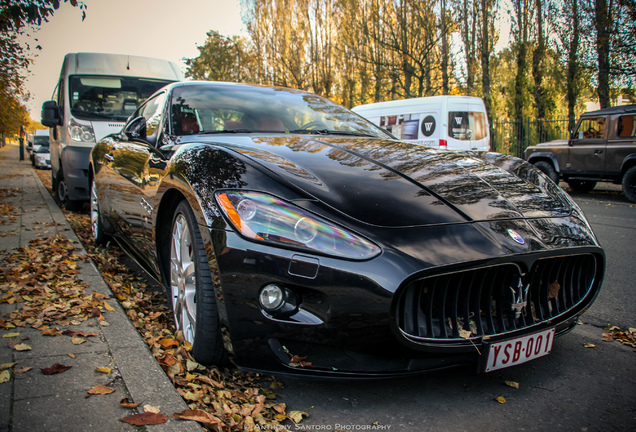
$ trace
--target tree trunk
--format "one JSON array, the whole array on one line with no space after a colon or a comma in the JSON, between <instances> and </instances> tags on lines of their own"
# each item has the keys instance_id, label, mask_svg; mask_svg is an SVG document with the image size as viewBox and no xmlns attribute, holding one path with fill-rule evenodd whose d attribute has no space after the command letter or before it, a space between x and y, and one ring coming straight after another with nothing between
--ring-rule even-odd
<instances>
[{"instance_id":1,"label":"tree trunk","mask_svg":"<svg viewBox=\"0 0 636 432\"><path fill-rule=\"evenodd\" d=\"M596 22L597 38L596 42L598 59L598 89L597 91L601 108L606 108L610 106L610 93L609 80L610 62L609 58L610 50L610 31L611 17L608 8L607 0L596 0L595 5ZM611 7L611 0L610 1L610 9Z\"/></svg>"},{"instance_id":2,"label":"tree trunk","mask_svg":"<svg viewBox=\"0 0 636 432\"><path fill-rule=\"evenodd\" d=\"M490 80L489 71L490 48L489 43L489 15L488 0L481 0L482 14L482 34L481 55L482 77L482 88L484 101L490 125L492 123L491 110Z\"/></svg>"},{"instance_id":3,"label":"tree trunk","mask_svg":"<svg viewBox=\"0 0 636 432\"><path fill-rule=\"evenodd\" d=\"M568 115L569 125L568 123L569 132L574 129L576 119L575 116L575 109L578 93L576 82L579 67L578 62L579 30L578 0L572 0L572 38L570 42L568 60L567 85Z\"/></svg>"},{"instance_id":4,"label":"tree trunk","mask_svg":"<svg viewBox=\"0 0 636 432\"><path fill-rule=\"evenodd\" d=\"M441 24L441 57L442 79L442 95L449 95L449 87L448 64L449 55L448 51L448 42L446 22L446 0L441 0L441 10L440 14Z\"/></svg>"},{"instance_id":5,"label":"tree trunk","mask_svg":"<svg viewBox=\"0 0 636 432\"><path fill-rule=\"evenodd\" d=\"M537 45L533 53L532 65L532 69L535 87L534 90L534 98L537 109L537 135L539 142L546 141L544 123L546 115L545 102L545 89L543 85L544 70L543 63L543 59L545 55L545 45L543 27L543 7L542 0L535 0L535 6L537 10Z\"/></svg>"}]
</instances>

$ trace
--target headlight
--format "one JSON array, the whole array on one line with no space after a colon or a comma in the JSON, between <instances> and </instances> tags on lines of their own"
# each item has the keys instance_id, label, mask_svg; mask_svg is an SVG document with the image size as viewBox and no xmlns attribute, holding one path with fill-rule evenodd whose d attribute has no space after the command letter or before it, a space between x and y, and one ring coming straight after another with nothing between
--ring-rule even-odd
<instances>
[{"instance_id":1,"label":"headlight","mask_svg":"<svg viewBox=\"0 0 636 432\"><path fill-rule=\"evenodd\" d=\"M263 193L253 192L225 191L216 194L216 199L220 207L235 229L251 240L273 243L279 246L306 249L325 254L344 258L361 260L372 258L380 253L380 247L361 237L335 225L292 204Z\"/></svg>"},{"instance_id":2,"label":"headlight","mask_svg":"<svg viewBox=\"0 0 636 432\"><path fill-rule=\"evenodd\" d=\"M71 120L68 129L70 138L74 141L83 142L95 142L94 132L92 126L88 125L82 125L76 122L75 120Z\"/></svg>"}]
</instances>

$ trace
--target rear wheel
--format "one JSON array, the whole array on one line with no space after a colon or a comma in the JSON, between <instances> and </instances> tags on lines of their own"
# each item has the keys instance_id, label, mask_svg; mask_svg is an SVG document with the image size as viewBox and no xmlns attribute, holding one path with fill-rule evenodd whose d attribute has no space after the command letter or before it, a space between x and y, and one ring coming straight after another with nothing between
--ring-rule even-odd
<instances>
[{"instance_id":1,"label":"rear wheel","mask_svg":"<svg viewBox=\"0 0 636 432\"><path fill-rule=\"evenodd\" d=\"M631 168L627 171L623 177L622 184L622 188L625 195L630 202L636 202L636 166Z\"/></svg>"},{"instance_id":2,"label":"rear wheel","mask_svg":"<svg viewBox=\"0 0 636 432\"><path fill-rule=\"evenodd\" d=\"M573 191L580 192L588 192L592 190L596 185L597 181L585 180L568 180L567 182L569 186Z\"/></svg>"},{"instance_id":3,"label":"rear wheel","mask_svg":"<svg viewBox=\"0 0 636 432\"><path fill-rule=\"evenodd\" d=\"M539 161L534 164L536 168L537 168L549 177L554 183L558 184L559 182L559 176L558 174L551 163L544 161Z\"/></svg>"},{"instance_id":4,"label":"rear wheel","mask_svg":"<svg viewBox=\"0 0 636 432\"><path fill-rule=\"evenodd\" d=\"M66 183L63 172L61 166L54 181L54 189L55 199L60 206L70 211L77 211L81 209L83 202L79 200L74 200L70 199Z\"/></svg>"},{"instance_id":5,"label":"rear wheel","mask_svg":"<svg viewBox=\"0 0 636 432\"><path fill-rule=\"evenodd\" d=\"M212 279L202 239L192 211L187 201L183 200L177 207L172 220L170 242L170 269L168 294L173 311L176 328L182 331L185 339L192 344L192 354L199 363L207 365L224 363L225 357L225 351L223 345L218 312Z\"/></svg>"}]
</instances>

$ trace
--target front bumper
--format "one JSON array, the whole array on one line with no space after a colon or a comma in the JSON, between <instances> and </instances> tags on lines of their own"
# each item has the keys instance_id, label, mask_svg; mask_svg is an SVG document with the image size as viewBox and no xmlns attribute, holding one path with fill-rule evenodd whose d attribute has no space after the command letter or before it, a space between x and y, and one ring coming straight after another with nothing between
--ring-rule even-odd
<instances>
[{"instance_id":1,"label":"front bumper","mask_svg":"<svg viewBox=\"0 0 636 432\"><path fill-rule=\"evenodd\" d=\"M478 365L482 343L516 337L549 327L555 327L557 335L570 331L598 293L604 273L604 255L601 248L591 243L586 235L582 246L567 245L559 238L549 248L544 244L524 253L512 253L508 248L498 249L494 243L489 257L437 266L387 248L380 257L366 262L350 261L307 255L246 241L233 232L212 230L212 236L216 258L212 262L219 277L217 298L223 326L230 336L226 345L235 363L243 369L281 374L350 378L388 377L420 373L461 365ZM565 268L560 276L563 287L560 299L558 292L553 306L547 305L542 296L548 296L545 286L516 301L512 293L507 298L510 282L507 277L499 276L494 293L471 297L483 269L518 269L521 275L529 274L531 269L538 268L535 279L543 281L541 275L547 267L534 265L547 260ZM297 313L285 316L271 316L261 309L258 299L260 289L271 282L292 290L301 301ZM583 283L587 286L573 298L567 281L578 272L576 267L593 266ZM441 278L446 280L446 287L428 299L421 281ZM512 304L521 304L524 299L528 303L516 321ZM461 326L474 331L470 337L462 337L458 331ZM492 315L482 317L483 324L474 323L482 313ZM453 256L452 250L445 250L443 256ZM466 296L468 302L459 301L457 296ZM474 302L472 310L463 307ZM302 357L301 363L291 361ZM581 260L566 257L586 257Z\"/></svg>"},{"instance_id":2,"label":"front bumper","mask_svg":"<svg viewBox=\"0 0 636 432\"><path fill-rule=\"evenodd\" d=\"M89 166L90 153L93 147L83 146L75 146L67 145L62 152L62 161L65 180L69 197L71 200L86 201L89 199L88 168Z\"/></svg>"}]
</instances>

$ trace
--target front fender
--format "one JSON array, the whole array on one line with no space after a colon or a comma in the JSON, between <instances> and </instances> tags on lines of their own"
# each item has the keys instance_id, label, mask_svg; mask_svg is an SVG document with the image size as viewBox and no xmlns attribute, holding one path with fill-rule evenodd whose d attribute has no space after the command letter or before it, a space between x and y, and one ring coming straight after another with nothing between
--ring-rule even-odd
<instances>
[{"instance_id":1,"label":"front fender","mask_svg":"<svg viewBox=\"0 0 636 432\"><path fill-rule=\"evenodd\" d=\"M540 160L546 160L546 159L551 161L554 167L556 172L559 173L560 169L558 161L556 157L553 153L547 152L536 152L529 155L528 162L532 164Z\"/></svg>"}]
</instances>

